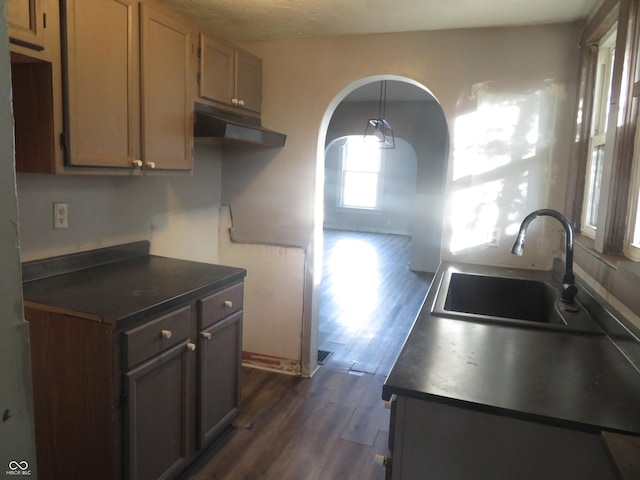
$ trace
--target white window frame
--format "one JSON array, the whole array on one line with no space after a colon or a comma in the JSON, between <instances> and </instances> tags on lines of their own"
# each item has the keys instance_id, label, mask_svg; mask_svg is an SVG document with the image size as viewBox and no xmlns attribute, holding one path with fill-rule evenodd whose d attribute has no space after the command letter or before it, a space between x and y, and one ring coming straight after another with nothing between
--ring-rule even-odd
<instances>
[{"instance_id":1,"label":"white window frame","mask_svg":"<svg viewBox=\"0 0 640 480\"><path fill-rule=\"evenodd\" d=\"M589 151L585 173L585 183L581 223L581 233L591 238L595 238L596 234L599 212L599 208L603 167L607 153L607 145L606 140L608 119L610 111L610 103L617 28L617 24L601 39L598 49L598 57L596 75L596 82L594 90L593 112L590 132ZM590 221L595 217L595 222ZM594 163L596 159L598 163Z\"/></svg>"},{"instance_id":2,"label":"white window frame","mask_svg":"<svg viewBox=\"0 0 640 480\"><path fill-rule=\"evenodd\" d=\"M634 152L634 157L632 167L632 173L629 196L627 223L627 231L625 237L623 252L630 259L636 261L640 261L640 218L638 218L640 214L640 122L638 122L636 130Z\"/></svg>"},{"instance_id":3,"label":"white window frame","mask_svg":"<svg viewBox=\"0 0 640 480\"><path fill-rule=\"evenodd\" d=\"M348 170L349 143L363 141L362 135L354 136L356 135L347 138L345 142L341 147L341 167L340 180L338 186L339 191L337 196L338 202L338 207L342 209L351 210L377 212L381 211L383 207L382 199L383 195L384 169L384 159L383 150L376 145L371 149L379 155L378 168L370 170ZM376 197L374 206L366 206L347 204L345 202L345 188L347 188L346 177L348 173L353 173L376 174Z\"/></svg>"}]
</instances>

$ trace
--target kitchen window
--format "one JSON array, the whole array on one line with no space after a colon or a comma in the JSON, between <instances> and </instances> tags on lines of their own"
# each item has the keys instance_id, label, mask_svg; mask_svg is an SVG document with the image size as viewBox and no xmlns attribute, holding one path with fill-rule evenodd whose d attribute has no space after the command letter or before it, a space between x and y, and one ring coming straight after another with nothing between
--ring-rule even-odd
<instances>
[{"instance_id":1,"label":"kitchen window","mask_svg":"<svg viewBox=\"0 0 640 480\"><path fill-rule=\"evenodd\" d=\"M575 240L605 264L618 265L626 258L640 262L640 129L638 125L640 105L640 2L636 0L629 2L606 0L587 25L581 44L582 60L575 149L570 171L575 175L575 184L570 184L567 199L568 207L580 234ZM595 269L589 272L593 275L599 275Z\"/></svg>"},{"instance_id":2,"label":"kitchen window","mask_svg":"<svg viewBox=\"0 0 640 480\"><path fill-rule=\"evenodd\" d=\"M633 162L631 170L631 181L629 190L627 224L627 232L624 241L624 254L629 258L635 261L640 261L640 123L636 120L637 124L635 132L635 143L633 155ZM640 47L636 50L635 75L635 80L632 90L632 101L637 111L640 95ZM637 43L640 43L639 38Z\"/></svg>"},{"instance_id":3,"label":"kitchen window","mask_svg":"<svg viewBox=\"0 0 640 480\"><path fill-rule=\"evenodd\" d=\"M598 50L593 105L589 143L589 153L587 161L582 217L582 233L594 239L597 228L603 168L605 159L607 126L610 109L612 76L615 55L616 29L614 26L600 42Z\"/></svg>"},{"instance_id":4,"label":"kitchen window","mask_svg":"<svg viewBox=\"0 0 640 480\"><path fill-rule=\"evenodd\" d=\"M341 158L342 162L341 180L339 186L339 206L343 208L371 210L380 210L382 206L382 168L383 164L382 151L376 143L366 142L362 136L350 136L341 148Z\"/></svg>"},{"instance_id":5,"label":"kitchen window","mask_svg":"<svg viewBox=\"0 0 640 480\"><path fill-rule=\"evenodd\" d=\"M640 261L640 131L640 127L636 131L636 144L634 154L634 161L632 173L632 181L629 198L629 210L627 235L625 239L625 247L624 252L626 256L635 261Z\"/></svg>"}]
</instances>

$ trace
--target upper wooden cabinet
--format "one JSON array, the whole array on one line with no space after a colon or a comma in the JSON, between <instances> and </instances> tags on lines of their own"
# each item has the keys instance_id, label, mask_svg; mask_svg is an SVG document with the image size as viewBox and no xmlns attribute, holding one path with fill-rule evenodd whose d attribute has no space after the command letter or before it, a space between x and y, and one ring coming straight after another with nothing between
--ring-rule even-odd
<instances>
[{"instance_id":1,"label":"upper wooden cabinet","mask_svg":"<svg viewBox=\"0 0 640 480\"><path fill-rule=\"evenodd\" d=\"M6 9L9 31L10 42L23 46L37 50L44 50L44 24L45 20L41 8L41 0L7 0L6 5Z\"/></svg>"},{"instance_id":2,"label":"upper wooden cabinet","mask_svg":"<svg viewBox=\"0 0 640 480\"><path fill-rule=\"evenodd\" d=\"M191 169L192 163L194 108L190 85L191 76L190 61L193 53L189 28L172 17L152 9L146 5L142 5L142 49L142 160L148 168L179 169Z\"/></svg>"},{"instance_id":3,"label":"upper wooden cabinet","mask_svg":"<svg viewBox=\"0 0 640 480\"><path fill-rule=\"evenodd\" d=\"M199 96L204 99L209 100L260 114L262 97L262 61L257 57L201 34L200 39L200 72L199 79L200 85Z\"/></svg>"},{"instance_id":4,"label":"upper wooden cabinet","mask_svg":"<svg viewBox=\"0 0 640 480\"><path fill-rule=\"evenodd\" d=\"M236 77L235 81L236 87L236 96L240 107L257 112L261 112L262 94L262 59L241 51L236 51Z\"/></svg>"},{"instance_id":5,"label":"upper wooden cabinet","mask_svg":"<svg viewBox=\"0 0 640 480\"><path fill-rule=\"evenodd\" d=\"M13 106L16 171L39 173L55 173L56 154L54 133L55 129L54 100L52 74L52 64L12 53L11 60L12 98Z\"/></svg>"},{"instance_id":6,"label":"upper wooden cabinet","mask_svg":"<svg viewBox=\"0 0 640 480\"><path fill-rule=\"evenodd\" d=\"M190 169L192 164L192 135L193 107L190 101L189 84L191 47L189 29L180 25L177 21L134 0L63 0L64 24L66 43L63 47L66 70L65 159L67 165L86 167L107 167L161 169Z\"/></svg>"},{"instance_id":7,"label":"upper wooden cabinet","mask_svg":"<svg viewBox=\"0 0 640 480\"><path fill-rule=\"evenodd\" d=\"M68 165L89 166L132 167L135 160L140 160L139 107L138 4L136 0L65 0L66 15L63 19L63 28L66 32L66 43L63 47L63 58L66 62L65 160Z\"/></svg>"}]
</instances>

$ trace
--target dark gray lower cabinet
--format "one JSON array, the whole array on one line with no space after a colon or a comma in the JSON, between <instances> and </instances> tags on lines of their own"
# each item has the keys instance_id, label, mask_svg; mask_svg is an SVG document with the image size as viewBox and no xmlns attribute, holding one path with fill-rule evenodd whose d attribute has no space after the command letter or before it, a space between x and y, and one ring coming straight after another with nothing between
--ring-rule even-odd
<instances>
[{"instance_id":1,"label":"dark gray lower cabinet","mask_svg":"<svg viewBox=\"0 0 640 480\"><path fill-rule=\"evenodd\" d=\"M144 363L126 374L126 388L125 392L127 403L125 421L126 431L128 478L138 480L170 478L187 466L188 459L189 395L190 385L189 366L192 355L185 341Z\"/></svg>"},{"instance_id":2,"label":"dark gray lower cabinet","mask_svg":"<svg viewBox=\"0 0 640 480\"><path fill-rule=\"evenodd\" d=\"M25 315L30 325L38 469L40 480L171 480L182 471L229 426L239 409L242 336L243 282L238 282L175 306L171 309L122 329L117 325L41 306L25 308Z\"/></svg>"},{"instance_id":3,"label":"dark gray lower cabinet","mask_svg":"<svg viewBox=\"0 0 640 480\"><path fill-rule=\"evenodd\" d=\"M199 418L198 447L202 448L212 441L229 423L238 414L240 403L240 365L242 345L242 313L238 312L216 323L200 332L199 349Z\"/></svg>"},{"instance_id":4,"label":"dark gray lower cabinet","mask_svg":"<svg viewBox=\"0 0 640 480\"><path fill-rule=\"evenodd\" d=\"M546 480L556 479L569 480L615 480L616 476L607 458L599 433L593 433L513 418L435 402L398 396L392 403L390 446L392 461L391 480L414 480L445 479L466 480L489 479Z\"/></svg>"}]
</instances>

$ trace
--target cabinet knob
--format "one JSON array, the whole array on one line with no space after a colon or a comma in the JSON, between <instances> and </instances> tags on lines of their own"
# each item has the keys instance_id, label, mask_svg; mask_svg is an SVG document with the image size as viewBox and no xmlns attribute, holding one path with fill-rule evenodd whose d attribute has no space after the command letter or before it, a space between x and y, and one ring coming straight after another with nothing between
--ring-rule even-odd
<instances>
[{"instance_id":1,"label":"cabinet knob","mask_svg":"<svg viewBox=\"0 0 640 480\"><path fill-rule=\"evenodd\" d=\"M201 334L202 338L204 338L206 340L210 340L212 337L212 333L208 332L204 332L202 333Z\"/></svg>"},{"instance_id":2,"label":"cabinet knob","mask_svg":"<svg viewBox=\"0 0 640 480\"><path fill-rule=\"evenodd\" d=\"M225 300L224 303L224 307L227 308L232 308L233 306L233 302L229 300Z\"/></svg>"},{"instance_id":3,"label":"cabinet knob","mask_svg":"<svg viewBox=\"0 0 640 480\"><path fill-rule=\"evenodd\" d=\"M187 346L187 350L191 351L195 351L196 349L196 345L193 343L187 343L186 348Z\"/></svg>"},{"instance_id":4,"label":"cabinet knob","mask_svg":"<svg viewBox=\"0 0 640 480\"><path fill-rule=\"evenodd\" d=\"M142 160L136 159L132 161L132 166L135 168L141 168L143 164Z\"/></svg>"},{"instance_id":5,"label":"cabinet knob","mask_svg":"<svg viewBox=\"0 0 640 480\"><path fill-rule=\"evenodd\" d=\"M245 104L244 100L239 100L238 103L239 106L244 106Z\"/></svg>"},{"instance_id":6,"label":"cabinet knob","mask_svg":"<svg viewBox=\"0 0 640 480\"><path fill-rule=\"evenodd\" d=\"M156 166L155 162L149 161L151 162L145 162L144 166L148 169L155 169L156 167Z\"/></svg>"},{"instance_id":7,"label":"cabinet knob","mask_svg":"<svg viewBox=\"0 0 640 480\"><path fill-rule=\"evenodd\" d=\"M169 330L162 330L161 333L162 337L166 339L167 339L171 338L172 334L173 333Z\"/></svg>"},{"instance_id":8,"label":"cabinet knob","mask_svg":"<svg viewBox=\"0 0 640 480\"><path fill-rule=\"evenodd\" d=\"M239 102L239 100L235 98L234 97L231 101L232 105L237 106Z\"/></svg>"}]
</instances>

